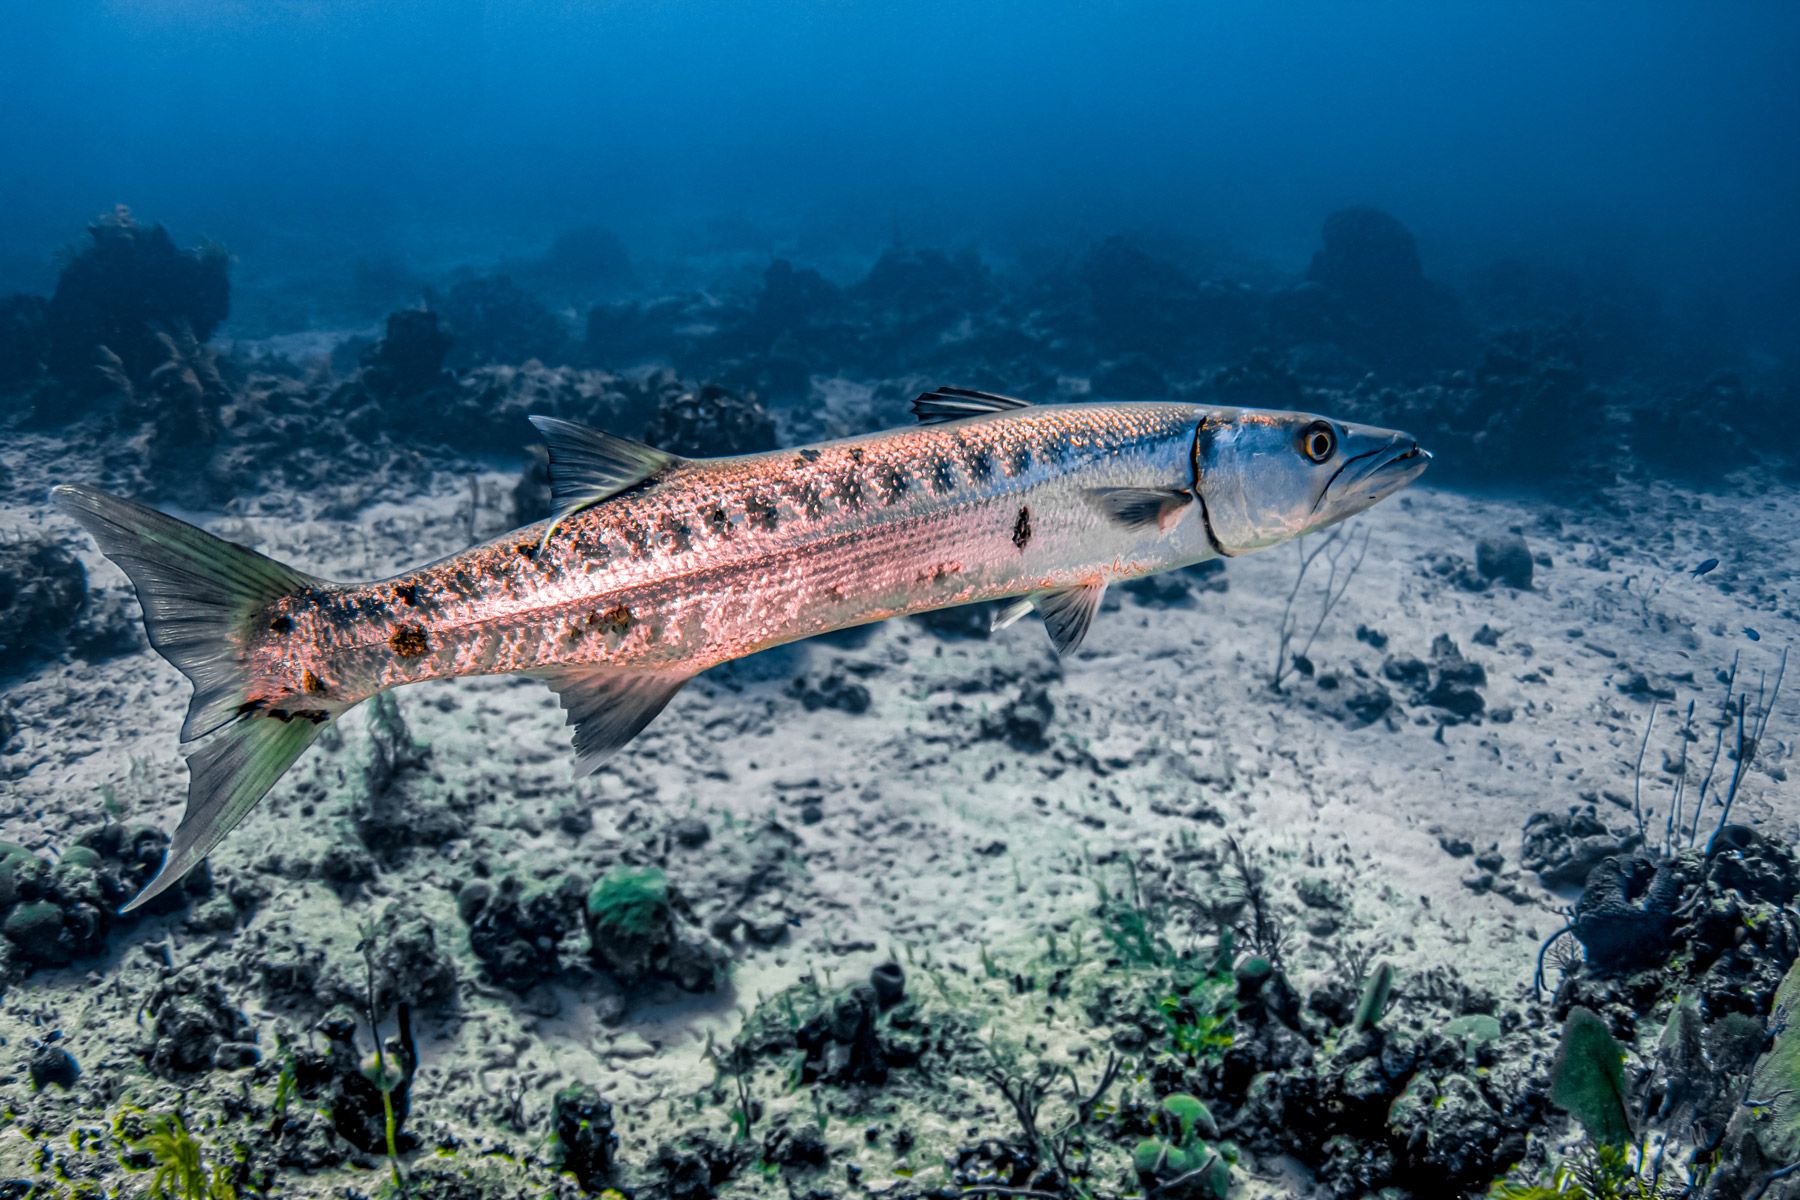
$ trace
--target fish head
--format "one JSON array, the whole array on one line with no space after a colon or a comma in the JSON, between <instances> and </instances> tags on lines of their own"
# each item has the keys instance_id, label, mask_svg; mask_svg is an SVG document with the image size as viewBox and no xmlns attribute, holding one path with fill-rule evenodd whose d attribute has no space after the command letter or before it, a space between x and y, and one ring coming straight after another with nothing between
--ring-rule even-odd
<instances>
[{"instance_id":1,"label":"fish head","mask_svg":"<svg viewBox=\"0 0 1800 1200\"><path fill-rule=\"evenodd\" d=\"M1207 409L1200 420L1194 447L1196 480L1216 545L1225 554L1236 555L1274 545L1329 526L1366 509L1418 478L1432 458L1411 435L1398 431L1333 420L1309 413L1245 409Z\"/></svg>"}]
</instances>

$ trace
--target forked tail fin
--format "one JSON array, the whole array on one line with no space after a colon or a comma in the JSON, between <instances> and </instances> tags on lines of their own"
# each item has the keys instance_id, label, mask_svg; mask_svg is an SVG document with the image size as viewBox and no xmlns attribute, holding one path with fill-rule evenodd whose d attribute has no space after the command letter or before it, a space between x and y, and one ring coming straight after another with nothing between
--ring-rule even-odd
<instances>
[{"instance_id":1,"label":"forked tail fin","mask_svg":"<svg viewBox=\"0 0 1800 1200\"><path fill-rule=\"evenodd\" d=\"M53 501L88 530L102 551L128 575L137 591L150 644L193 683L194 693L180 734L188 763L190 780L187 806L159 873L122 911L138 908L180 881L253 807L325 726L320 722L245 713L249 695L243 647L249 621L265 604L318 582L285 565L144 506L84 486L64 485L52 490Z\"/></svg>"}]
</instances>

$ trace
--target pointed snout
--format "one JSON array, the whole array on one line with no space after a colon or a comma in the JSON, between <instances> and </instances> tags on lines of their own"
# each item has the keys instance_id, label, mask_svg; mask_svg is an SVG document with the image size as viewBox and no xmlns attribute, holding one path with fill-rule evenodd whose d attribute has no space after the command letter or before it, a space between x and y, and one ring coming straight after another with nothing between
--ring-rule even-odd
<instances>
[{"instance_id":1,"label":"pointed snout","mask_svg":"<svg viewBox=\"0 0 1800 1200\"><path fill-rule=\"evenodd\" d=\"M1352 426L1352 444L1355 449L1344 470L1327 491L1328 497L1351 511L1361 511L1406 486L1423 473L1434 457L1410 434L1393 430Z\"/></svg>"},{"instance_id":2,"label":"pointed snout","mask_svg":"<svg viewBox=\"0 0 1800 1200\"><path fill-rule=\"evenodd\" d=\"M1370 481L1378 483L1376 499L1382 498L1407 485L1423 473L1433 459L1432 454L1426 450L1410 434L1396 433L1391 436L1389 451L1369 474Z\"/></svg>"}]
</instances>

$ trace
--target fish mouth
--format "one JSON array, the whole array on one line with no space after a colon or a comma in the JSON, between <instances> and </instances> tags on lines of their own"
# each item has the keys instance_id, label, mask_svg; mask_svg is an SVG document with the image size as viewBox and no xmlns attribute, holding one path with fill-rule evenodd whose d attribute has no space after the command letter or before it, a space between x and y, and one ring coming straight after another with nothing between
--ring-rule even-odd
<instances>
[{"instance_id":1,"label":"fish mouth","mask_svg":"<svg viewBox=\"0 0 1800 1200\"><path fill-rule=\"evenodd\" d=\"M1364 455L1353 468L1342 472L1328 487L1333 500L1354 512L1363 510L1406 486L1421 475L1433 459L1433 455L1410 436L1397 434L1390 443Z\"/></svg>"},{"instance_id":2,"label":"fish mouth","mask_svg":"<svg viewBox=\"0 0 1800 1200\"><path fill-rule=\"evenodd\" d=\"M1411 441L1405 449L1392 456L1376 469L1377 474L1398 467L1408 472L1408 479L1417 478L1435 457L1415 441Z\"/></svg>"}]
</instances>

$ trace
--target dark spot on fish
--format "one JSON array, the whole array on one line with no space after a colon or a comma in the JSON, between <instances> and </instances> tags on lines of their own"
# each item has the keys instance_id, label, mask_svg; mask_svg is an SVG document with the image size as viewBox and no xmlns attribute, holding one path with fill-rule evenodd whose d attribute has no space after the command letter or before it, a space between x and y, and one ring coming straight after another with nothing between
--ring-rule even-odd
<instances>
[{"instance_id":1,"label":"dark spot on fish","mask_svg":"<svg viewBox=\"0 0 1800 1200\"><path fill-rule=\"evenodd\" d=\"M417 585L408 584L395 587L395 595L398 600L410 607L417 606Z\"/></svg>"},{"instance_id":2,"label":"dark spot on fish","mask_svg":"<svg viewBox=\"0 0 1800 1200\"><path fill-rule=\"evenodd\" d=\"M808 479L803 481L793 496L792 503L807 518L816 520L823 516L825 508L823 496L815 481Z\"/></svg>"},{"instance_id":3,"label":"dark spot on fish","mask_svg":"<svg viewBox=\"0 0 1800 1200\"><path fill-rule=\"evenodd\" d=\"M886 492L886 503L891 504L898 502L911 490L911 480L900 466L894 465L888 468L883 482Z\"/></svg>"},{"instance_id":4,"label":"dark spot on fish","mask_svg":"<svg viewBox=\"0 0 1800 1200\"><path fill-rule=\"evenodd\" d=\"M818 449L806 448L798 451L798 457L800 462L810 464L818 461L821 455Z\"/></svg>"},{"instance_id":5,"label":"dark spot on fish","mask_svg":"<svg viewBox=\"0 0 1800 1200\"><path fill-rule=\"evenodd\" d=\"M1021 445L1014 448L1009 457L1008 468L1010 475L1017 476L1026 472L1032 465L1032 454L1029 447Z\"/></svg>"},{"instance_id":6,"label":"dark spot on fish","mask_svg":"<svg viewBox=\"0 0 1800 1200\"><path fill-rule=\"evenodd\" d=\"M762 530L771 532L777 529L779 522L776 505L758 496L751 496L746 501L746 516L752 525Z\"/></svg>"},{"instance_id":7,"label":"dark spot on fish","mask_svg":"<svg viewBox=\"0 0 1800 1200\"><path fill-rule=\"evenodd\" d=\"M1021 551L1025 550L1032 537L1032 527L1029 507L1022 506L1019 511L1012 530L1011 539L1014 545Z\"/></svg>"},{"instance_id":8,"label":"dark spot on fish","mask_svg":"<svg viewBox=\"0 0 1800 1200\"><path fill-rule=\"evenodd\" d=\"M965 465L971 478L977 482L984 482L991 478L995 466L992 453L984 447L976 447L969 450L965 458Z\"/></svg>"},{"instance_id":9,"label":"dark spot on fish","mask_svg":"<svg viewBox=\"0 0 1800 1200\"><path fill-rule=\"evenodd\" d=\"M688 524L675 518L664 522L663 531L668 539L670 551L681 552L690 549L692 545L692 530Z\"/></svg>"},{"instance_id":10,"label":"dark spot on fish","mask_svg":"<svg viewBox=\"0 0 1800 1200\"><path fill-rule=\"evenodd\" d=\"M706 515L706 520L715 532L723 532L729 524L728 514L723 507L715 506Z\"/></svg>"},{"instance_id":11,"label":"dark spot on fish","mask_svg":"<svg viewBox=\"0 0 1800 1200\"><path fill-rule=\"evenodd\" d=\"M293 620L285 614L276 617L270 621L269 626L270 631L277 634L286 634L291 632L293 628Z\"/></svg>"},{"instance_id":12,"label":"dark spot on fish","mask_svg":"<svg viewBox=\"0 0 1800 1200\"><path fill-rule=\"evenodd\" d=\"M277 708L273 708L268 710L266 715L284 723L288 723L292 718L290 713L283 709Z\"/></svg>"},{"instance_id":13,"label":"dark spot on fish","mask_svg":"<svg viewBox=\"0 0 1800 1200\"><path fill-rule=\"evenodd\" d=\"M528 560L535 560L537 552L537 545L529 540L525 540L516 544L514 548L516 553Z\"/></svg>"},{"instance_id":14,"label":"dark spot on fish","mask_svg":"<svg viewBox=\"0 0 1800 1200\"><path fill-rule=\"evenodd\" d=\"M956 485L955 467L948 458L938 458L933 461L931 468L932 485L935 492L942 495L953 491Z\"/></svg>"},{"instance_id":15,"label":"dark spot on fish","mask_svg":"<svg viewBox=\"0 0 1800 1200\"><path fill-rule=\"evenodd\" d=\"M420 657L427 652L428 642L425 630L420 625L404 624L395 628L389 639L389 644L396 654L407 659Z\"/></svg>"},{"instance_id":16,"label":"dark spot on fish","mask_svg":"<svg viewBox=\"0 0 1800 1200\"><path fill-rule=\"evenodd\" d=\"M861 447L850 447L847 452L851 462L859 465L864 461L865 453Z\"/></svg>"},{"instance_id":17,"label":"dark spot on fish","mask_svg":"<svg viewBox=\"0 0 1800 1200\"><path fill-rule=\"evenodd\" d=\"M607 632L622 634L628 631L634 622L627 605L614 605L598 614L598 622Z\"/></svg>"},{"instance_id":18,"label":"dark spot on fish","mask_svg":"<svg viewBox=\"0 0 1800 1200\"><path fill-rule=\"evenodd\" d=\"M309 694L323 694L326 689L321 679L312 670L304 670L302 677L302 689Z\"/></svg>"},{"instance_id":19,"label":"dark spot on fish","mask_svg":"<svg viewBox=\"0 0 1800 1200\"><path fill-rule=\"evenodd\" d=\"M838 492L841 500L845 507L854 510L861 508L866 498L863 482L859 474L853 472L842 476L838 482Z\"/></svg>"}]
</instances>

